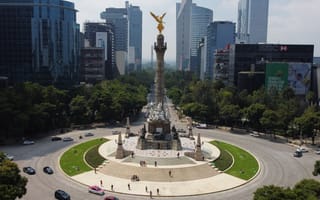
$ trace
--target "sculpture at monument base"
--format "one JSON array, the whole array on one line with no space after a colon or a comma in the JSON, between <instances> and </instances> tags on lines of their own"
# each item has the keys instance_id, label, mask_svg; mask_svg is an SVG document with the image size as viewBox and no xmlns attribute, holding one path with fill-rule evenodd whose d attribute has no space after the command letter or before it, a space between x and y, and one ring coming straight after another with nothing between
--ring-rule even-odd
<instances>
[{"instance_id":1,"label":"sculpture at monument base","mask_svg":"<svg viewBox=\"0 0 320 200\"><path fill-rule=\"evenodd\" d=\"M185 152L185 156L187 156L196 160L197 161L204 161L204 157L205 158L202 152L201 147L201 143L200 134L198 134L196 147L195 148L195 152Z\"/></svg>"},{"instance_id":2,"label":"sculpture at monument base","mask_svg":"<svg viewBox=\"0 0 320 200\"><path fill-rule=\"evenodd\" d=\"M116 157L115 155L116 159L122 159L132 154L133 152L134 151L129 151L124 149L123 144L121 133L121 131L118 136L117 146L116 155Z\"/></svg>"}]
</instances>

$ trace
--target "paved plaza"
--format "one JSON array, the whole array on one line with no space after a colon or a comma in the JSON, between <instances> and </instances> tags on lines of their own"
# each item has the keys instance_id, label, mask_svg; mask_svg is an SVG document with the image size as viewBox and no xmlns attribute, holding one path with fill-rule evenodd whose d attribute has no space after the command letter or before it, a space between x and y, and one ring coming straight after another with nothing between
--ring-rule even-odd
<instances>
[{"instance_id":1,"label":"paved plaza","mask_svg":"<svg viewBox=\"0 0 320 200\"><path fill-rule=\"evenodd\" d=\"M206 161L196 161L190 158L184 156L184 152L189 151L193 151L195 146L194 141L187 138L181 138L183 148L181 151L167 150L139 150L135 148L137 137L126 138L123 145L125 149L134 151L134 156L129 156L123 159L115 159L114 155L117 147L117 136L109 136L109 141L100 146L99 153L108 160L96 172L92 171L71 177L73 179L85 185L97 185L110 192L113 184L113 192L138 195L150 195L150 189L154 196L158 196L157 189L159 190L159 196L176 196L195 195L211 193L230 189L246 183L246 181L218 171L209 164L209 161L216 159L220 153L219 149L208 143L209 138L201 138L206 157ZM139 178L139 181L132 180L133 174ZM147 165L141 165L142 160Z\"/></svg>"}]
</instances>

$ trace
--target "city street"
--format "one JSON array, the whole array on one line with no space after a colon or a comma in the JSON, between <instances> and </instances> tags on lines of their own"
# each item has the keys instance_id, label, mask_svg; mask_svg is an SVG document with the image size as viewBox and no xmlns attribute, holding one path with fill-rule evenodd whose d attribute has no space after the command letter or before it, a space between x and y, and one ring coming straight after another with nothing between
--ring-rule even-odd
<instances>
[{"instance_id":1,"label":"city street","mask_svg":"<svg viewBox=\"0 0 320 200\"><path fill-rule=\"evenodd\" d=\"M193 196L175 197L174 199L205 199L209 200L216 199L237 199L244 200L251 199L255 190L259 187L266 185L273 184L281 186L292 186L297 182L305 178L313 178L312 172L315 161L319 159L319 155L316 155L313 151L306 153L300 158L292 157L295 147L285 144L275 142L257 137L253 137L248 134L244 135L240 134L234 134L217 129L195 129L193 131L194 135L200 133L201 136L225 141L238 146L247 150L256 156L260 162L261 166L261 172L254 180L244 185L234 189L222 192L197 196ZM62 189L69 193L73 199L79 200L86 199L102 199L102 197L88 193L87 186L82 185L68 178L59 168L59 156L67 149L74 145L87 140L112 134L112 131L117 130L124 132L126 128L99 128L97 129L82 131L75 131L68 133L62 136L69 136L75 139L74 142L51 141L49 137L40 140L36 140L34 145L18 145L1 147L1 150L15 156L15 161L21 169L26 166L34 167L37 171L36 175L30 175L22 174L28 177L29 181L27 186L28 192L22 199L28 200L41 199L45 200L53 199L55 189ZM132 196L115 193L114 195L121 199L131 200L136 199L150 199L146 196ZM179 122L175 113L171 112L172 124L176 124L177 127L186 129L186 123ZM53 168L55 174L49 175L43 173L42 169L45 165ZM131 128L133 132L137 132L142 126L141 122L136 122ZM87 132L95 133L93 137L86 137L79 139L79 135L83 135ZM154 197L157 199L173 199L168 197Z\"/></svg>"}]
</instances>

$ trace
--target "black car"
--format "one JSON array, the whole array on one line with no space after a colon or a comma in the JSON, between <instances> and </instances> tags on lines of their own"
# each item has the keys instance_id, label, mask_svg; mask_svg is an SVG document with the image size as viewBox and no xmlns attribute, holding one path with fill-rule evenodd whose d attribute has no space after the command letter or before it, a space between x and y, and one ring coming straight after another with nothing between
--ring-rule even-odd
<instances>
[{"instance_id":1,"label":"black car","mask_svg":"<svg viewBox=\"0 0 320 200\"><path fill-rule=\"evenodd\" d=\"M69 194L62 190L59 189L55 191L55 198L59 200L70 200L71 199Z\"/></svg>"},{"instance_id":2,"label":"black car","mask_svg":"<svg viewBox=\"0 0 320 200\"><path fill-rule=\"evenodd\" d=\"M53 174L53 172L52 168L51 168L48 166L47 166L43 168L43 171L48 174Z\"/></svg>"},{"instance_id":3,"label":"black car","mask_svg":"<svg viewBox=\"0 0 320 200\"><path fill-rule=\"evenodd\" d=\"M36 172L34 168L30 167L25 167L23 168L23 172L24 172L30 175L34 175Z\"/></svg>"},{"instance_id":4,"label":"black car","mask_svg":"<svg viewBox=\"0 0 320 200\"><path fill-rule=\"evenodd\" d=\"M58 141L62 140L62 138L57 136L55 136L51 138L51 141Z\"/></svg>"}]
</instances>

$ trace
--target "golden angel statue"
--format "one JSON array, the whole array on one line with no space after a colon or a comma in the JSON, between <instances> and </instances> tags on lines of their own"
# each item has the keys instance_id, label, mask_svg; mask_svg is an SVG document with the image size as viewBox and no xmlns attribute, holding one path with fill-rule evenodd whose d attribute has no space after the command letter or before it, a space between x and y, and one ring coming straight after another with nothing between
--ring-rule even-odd
<instances>
[{"instance_id":1,"label":"golden angel statue","mask_svg":"<svg viewBox=\"0 0 320 200\"><path fill-rule=\"evenodd\" d=\"M154 13L150 12L151 16L153 16L154 19L158 22L158 26L157 27L160 33L162 33L162 31L164 28L163 22L164 24L163 19L166 14L165 12L162 16L156 16Z\"/></svg>"}]
</instances>

